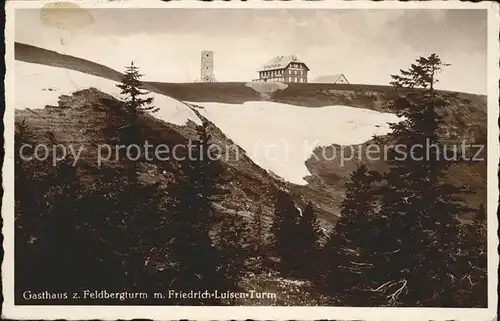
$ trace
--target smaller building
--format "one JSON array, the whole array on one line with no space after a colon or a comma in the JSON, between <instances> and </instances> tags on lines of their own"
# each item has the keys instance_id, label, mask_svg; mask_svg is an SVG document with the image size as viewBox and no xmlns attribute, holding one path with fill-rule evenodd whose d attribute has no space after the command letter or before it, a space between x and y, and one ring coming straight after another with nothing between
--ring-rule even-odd
<instances>
[{"instance_id":1,"label":"smaller building","mask_svg":"<svg viewBox=\"0 0 500 321\"><path fill-rule=\"evenodd\" d=\"M313 81L315 83L335 84L349 84L348 80L347 79L344 75L345 74L333 74L331 75L325 75L316 77Z\"/></svg>"},{"instance_id":2,"label":"smaller building","mask_svg":"<svg viewBox=\"0 0 500 321\"><path fill-rule=\"evenodd\" d=\"M259 74L259 78L258 81L269 81L291 83L307 83L307 76L309 69L305 63L301 61L294 54L289 56L278 56L272 59L265 64L258 70Z\"/></svg>"}]
</instances>

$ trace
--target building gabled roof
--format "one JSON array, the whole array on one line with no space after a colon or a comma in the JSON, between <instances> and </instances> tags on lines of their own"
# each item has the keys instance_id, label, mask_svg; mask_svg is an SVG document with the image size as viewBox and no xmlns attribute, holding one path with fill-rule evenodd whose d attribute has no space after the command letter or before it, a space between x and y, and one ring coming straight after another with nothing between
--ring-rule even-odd
<instances>
[{"instance_id":1,"label":"building gabled roof","mask_svg":"<svg viewBox=\"0 0 500 321\"><path fill-rule=\"evenodd\" d=\"M324 75L316 77L312 82L315 83L335 83L341 79L342 77L346 79L347 83L348 82L347 78L342 74L333 74L331 75Z\"/></svg>"},{"instance_id":2,"label":"building gabled roof","mask_svg":"<svg viewBox=\"0 0 500 321\"><path fill-rule=\"evenodd\" d=\"M306 64L298 59L297 56L293 55L288 55L290 56L277 56L273 58L266 63L257 70L260 71L264 71L280 69L286 68L289 64L293 62L295 63L299 63L303 64L306 68L308 71L309 69Z\"/></svg>"}]
</instances>

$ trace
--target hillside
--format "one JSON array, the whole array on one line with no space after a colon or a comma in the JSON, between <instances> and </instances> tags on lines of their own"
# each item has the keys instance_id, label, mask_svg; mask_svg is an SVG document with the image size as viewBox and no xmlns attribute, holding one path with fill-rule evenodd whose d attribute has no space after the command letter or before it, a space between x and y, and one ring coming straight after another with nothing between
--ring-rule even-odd
<instances>
[{"instance_id":1,"label":"hillside","mask_svg":"<svg viewBox=\"0 0 500 321\"><path fill-rule=\"evenodd\" d=\"M24 213L24 206L33 206L33 218L19 215L21 222L17 224L16 237L24 237L16 264L27 268L17 275L17 284L37 284L44 289L45 275L60 275L63 268L80 276L60 278L83 288L98 281L86 279L99 275L112 284L130 279L124 266L123 253L133 253L143 241L156 232L166 236L168 211L162 211L173 199L171 188L183 178L182 161L171 158L166 160L139 158L133 168L140 186L155 186L159 195L156 208L149 211L143 207L156 193L120 194L130 168L124 157L111 158L100 164L97 158L99 146L121 142L124 124L123 102L116 86L122 73L90 61L27 45L16 44L15 81L15 120L19 130L27 124L33 142L47 146L84 146L76 167L75 182L84 197L73 196L72 203L65 202L64 184L56 185L60 168L49 165L50 158L40 163L16 162L16 198L16 214ZM152 92L157 113L140 115L137 124L140 132L138 136L153 146L167 145L171 151L177 145L185 146L198 137L197 128L203 121L209 121L208 131L215 146L231 148L221 150L222 184L226 194L213 204L217 213L226 218L221 222L244 221L262 212L266 227L264 234L269 237L270 223L278 207L273 196L279 188L292 196L290 204L301 212L310 201L319 218L321 242L338 220L345 191L345 184L353 170L362 162L370 168L385 172L387 165L382 159L369 160L355 156L344 159L333 156L348 148L365 153L374 135L381 137L391 131L387 122L399 122L389 103L397 96L391 88L382 86L350 85L220 83L175 84L171 83L145 82L144 87ZM251 259L241 280L242 289L279 293L279 299L271 304L280 305L335 305L338 298L324 295L314 282L297 275L280 275L275 253L267 247L265 270L253 270ZM461 93L455 93L448 108L441 111L444 118L443 135L449 142L486 144L486 97ZM445 180L470 188L474 191L465 197L463 202L474 210L486 202L486 162L472 162L451 167ZM139 258L140 270L145 272L144 284L170 279L163 272L171 270L168 245L163 241ZM35 174L21 187L17 179L23 179L24 165ZM55 219L46 213L67 213L77 212L75 221L67 221L64 214ZM114 242L126 237L123 247L123 252L115 252ZM83 253L73 256L73 248L64 242L79 244ZM64 258L51 248L57 245L69 254ZM81 274L81 266L89 260L93 269ZM285 160L266 153L271 145ZM134 223L125 223L128 217L139 221L137 240ZM45 255L51 255L61 263L45 262ZM128 212L137 202L140 207L134 216ZM43 266L33 273L30 269L32 262ZM141 229L141 220L157 226ZM270 304L267 300L247 302L241 304ZM237 232L234 243L245 243ZM215 224L210 232L218 234ZM32 189L23 195L22 188ZM469 212L461 216L467 221ZM42 196L42 202L32 195ZM221 229L226 234L233 232Z\"/></svg>"},{"instance_id":2,"label":"hillside","mask_svg":"<svg viewBox=\"0 0 500 321\"><path fill-rule=\"evenodd\" d=\"M16 42L14 50L16 60L27 62L47 65L55 67L65 68L116 81L120 80L122 76L121 73L103 65L83 59L63 54L53 51L26 44Z\"/></svg>"},{"instance_id":3,"label":"hillside","mask_svg":"<svg viewBox=\"0 0 500 321\"><path fill-rule=\"evenodd\" d=\"M383 112L391 112L390 102L395 96L393 89L387 86L358 85L298 84L288 84L285 89L277 90L264 96L244 83L173 83L145 82L145 87L153 92L167 96L196 105L194 109L204 113L199 107L208 104L218 108L216 103L239 105L249 102L266 101L312 108L341 105ZM290 187L292 192L299 200L313 197L323 211L321 216L328 221L334 222L338 211L338 207L343 197L343 185L349 174L359 162L355 160L347 160L340 167L338 160L324 159L325 152L340 147L333 138L330 143L324 142L313 151L319 157L311 157L304 163L310 175L305 178L308 184L304 186L280 182ZM486 143L486 96L461 93L456 93L448 109L443 111L448 138L457 141ZM93 62L24 44L16 43L15 50L16 60L63 68L78 71L113 81L119 79L121 73L105 66ZM463 168L463 166L450 169L450 180L456 183L469 185L477 192L467 197L474 207L485 202L486 188L486 167L484 162ZM212 127L217 136L221 136L232 141L235 137L227 136L230 132L223 132L219 126ZM383 161L371 162L373 168L384 169ZM244 162L251 163L258 168L253 160L248 159ZM256 174L253 172L246 177L252 177Z\"/></svg>"}]
</instances>

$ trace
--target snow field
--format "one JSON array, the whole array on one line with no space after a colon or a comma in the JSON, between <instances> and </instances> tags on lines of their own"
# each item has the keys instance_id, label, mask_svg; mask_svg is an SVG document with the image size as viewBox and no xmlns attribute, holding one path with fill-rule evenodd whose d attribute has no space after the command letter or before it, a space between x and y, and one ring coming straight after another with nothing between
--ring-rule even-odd
<instances>
[{"instance_id":1,"label":"snow field","mask_svg":"<svg viewBox=\"0 0 500 321\"><path fill-rule=\"evenodd\" d=\"M245 150L250 158L261 167L272 172L290 182L300 185L308 184L303 178L310 174L305 165L305 161L310 158L315 147L334 144L345 145L361 144L371 139L375 135L384 135L390 132L388 122L396 122L400 119L393 114L346 106L330 106L311 108L264 101L254 101L241 104L230 104L209 102L199 103L193 103L205 108L200 110L201 114L216 124L224 133Z\"/></svg>"},{"instance_id":2,"label":"snow field","mask_svg":"<svg viewBox=\"0 0 500 321\"><path fill-rule=\"evenodd\" d=\"M14 79L15 101L15 109L42 109L47 105L58 106L58 97L62 95L69 95L74 92L92 87L118 98L120 89L116 86L117 82L99 77L67 69L19 61L15 61ZM170 97L161 94L151 93L154 98L154 105L160 109L154 116L164 121L180 126L184 125L190 120L201 125L201 121L197 116L188 106Z\"/></svg>"}]
</instances>

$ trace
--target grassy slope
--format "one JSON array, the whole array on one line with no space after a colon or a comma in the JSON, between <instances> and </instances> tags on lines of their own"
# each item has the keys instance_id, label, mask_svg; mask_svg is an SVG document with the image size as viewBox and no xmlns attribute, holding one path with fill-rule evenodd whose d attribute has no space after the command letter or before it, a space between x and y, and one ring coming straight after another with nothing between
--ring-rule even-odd
<instances>
[{"instance_id":1,"label":"grassy slope","mask_svg":"<svg viewBox=\"0 0 500 321\"><path fill-rule=\"evenodd\" d=\"M67 55L61 54L57 52L29 45L15 42L15 59L31 63L35 63L70 69L116 81L120 81L122 74L108 67L83 59Z\"/></svg>"}]
</instances>

